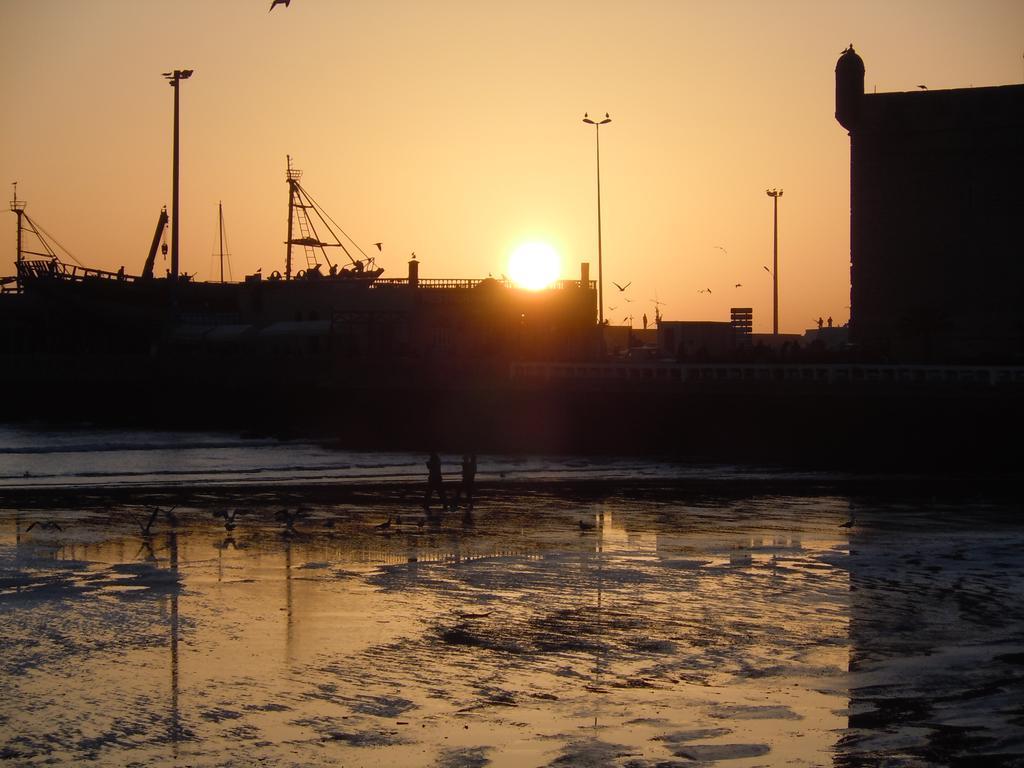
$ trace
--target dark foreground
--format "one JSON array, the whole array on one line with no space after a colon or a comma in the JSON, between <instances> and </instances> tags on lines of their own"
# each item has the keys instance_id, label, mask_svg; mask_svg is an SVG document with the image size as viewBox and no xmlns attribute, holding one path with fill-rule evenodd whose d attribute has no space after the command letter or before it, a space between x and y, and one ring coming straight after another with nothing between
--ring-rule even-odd
<instances>
[{"instance_id":1,"label":"dark foreground","mask_svg":"<svg viewBox=\"0 0 1024 768\"><path fill-rule=\"evenodd\" d=\"M968 495L945 501L910 495L867 496L844 489L678 488L638 484L618 490L606 487L484 488L477 510L426 517L418 505L420 488L256 490L165 496L160 493L4 495L0 517L0 757L12 765L344 765L473 766L894 765L1021 765L1024 761L1024 528L1016 502ZM279 511L305 508L289 528ZM230 528L222 512L242 508Z\"/></svg>"}]
</instances>

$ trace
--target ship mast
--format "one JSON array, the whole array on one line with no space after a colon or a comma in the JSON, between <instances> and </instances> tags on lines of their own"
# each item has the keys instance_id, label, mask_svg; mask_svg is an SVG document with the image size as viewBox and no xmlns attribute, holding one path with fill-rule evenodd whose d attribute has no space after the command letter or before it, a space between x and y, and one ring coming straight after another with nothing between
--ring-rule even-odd
<instances>
[{"instance_id":1,"label":"ship mast","mask_svg":"<svg viewBox=\"0 0 1024 768\"><path fill-rule=\"evenodd\" d=\"M219 225L219 250L220 272L220 282L224 284L224 223L222 205L222 201L219 201L218 205Z\"/></svg>"},{"instance_id":2,"label":"ship mast","mask_svg":"<svg viewBox=\"0 0 1024 768\"><path fill-rule=\"evenodd\" d=\"M293 246L302 246L306 263L294 277L301 278L305 275L367 279L373 280L383 271L379 268L366 269L374 263L362 249L307 192L300 183L302 172L292 166L290 154L288 155L286 177L289 190L288 219L286 246L285 280L291 280L293 267ZM351 264L351 268L342 268L327 255L327 248L340 248ZM324 264L329 270L329 274L324 275L319 271ZM349 241L353 250L349 249L342 241L342 237ZM359 260L353 255L354 250L363 257ZM324 239L320 237L319 231L324 232Z\"/></svg>"},{"instance_id":3,"label":"ship mast","mask_svg":"<svg viewBox=\"0 0 1024 768\"><path fill-rule=\"evenodd\" d=\"M23 225L22 221L26 204L26 201L17 199L17 182L12 182L13 190L13 196L9 209L17 215L17 240L16 263L20 263L23 259L22 250L22 237Z\"/></svg>"},{"instance_id":4,"label":"ship mast","mask_svg":"<svg viewBox=\"0 0 1024 768\"><path fill-rule=\"evenodd\" d=\"M292 168L290 155L287 155L287 167L286 178L289 189L288 220L286 248L286 264L285 279L290 281L292 266L293 224L293 217L295 201L298 195L298 182L302 174L301 170L293 170Z\"/></svg>"}]
</instances>

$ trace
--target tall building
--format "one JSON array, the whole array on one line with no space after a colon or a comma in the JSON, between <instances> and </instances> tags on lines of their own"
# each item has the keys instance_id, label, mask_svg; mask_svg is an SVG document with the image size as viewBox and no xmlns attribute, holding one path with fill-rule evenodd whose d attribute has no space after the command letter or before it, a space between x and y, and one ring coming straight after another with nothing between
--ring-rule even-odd
<instances>
[{"instance_id":1,"label":"tall building","mask_svg":"<svg viewBox=\"0 0 1024 768\"><path fill-rule=\"evenodd\" d=\"M836 65L836 120L849 131L851 146L851 341L866 352L903 361L955 361L1021 362L1024 358L1024 209L1021 186L1024 182L1024 84L934 91L920 85L914 92L864 93L864 60L849 46Z\"/></svg>"}]
</instances>

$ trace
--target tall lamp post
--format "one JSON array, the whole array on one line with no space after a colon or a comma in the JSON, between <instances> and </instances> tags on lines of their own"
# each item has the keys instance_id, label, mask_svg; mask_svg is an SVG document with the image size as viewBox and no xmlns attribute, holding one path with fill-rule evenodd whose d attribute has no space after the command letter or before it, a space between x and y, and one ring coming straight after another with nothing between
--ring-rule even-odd
<instances>
[{"instance_id":1,"label":"tall lamp post","mask_svg":"<svg viewBox=\"0 0 1024 768\"><path fill-rule=\"evenodd\" d=\"M586 112L582 122L595 126L597 170L597 192L598 248L598 260L599 324L603 325L604 320L603 311L603 278L602 245L601 205L600 182L600 155L599 132L600 127L611 122L610 115L606 111L605 118L597 120L591 119Z\"/></svg>"},{"instance_id":2,"label":"tall lamp post","mask_svg":"<svg viewBox=\"0 0 1024 768\"><path fill-rule=\"evenodd\" d=\"M778 335L778 198L783 195L783 189L770 189L765 191L768 196L773 198L774 206L773 243L773 268L772 272L773 284L773 334Z\"/></svg>"},{"instance_id":3,"label":"tall lamp post","mask_svg":"<svg viewBox=\"0 0 1024 768\"><path fill-rule=\"evenodd\" d=\"M179 82L192 76L194 70L175 70L171 73L162 73L174 90L173 158L172 167L172 210L171 233L171 280L176 281L179 274L179 251L178 244L179 210L178 206L179 196Z\"/></svg>"}]
</instances>

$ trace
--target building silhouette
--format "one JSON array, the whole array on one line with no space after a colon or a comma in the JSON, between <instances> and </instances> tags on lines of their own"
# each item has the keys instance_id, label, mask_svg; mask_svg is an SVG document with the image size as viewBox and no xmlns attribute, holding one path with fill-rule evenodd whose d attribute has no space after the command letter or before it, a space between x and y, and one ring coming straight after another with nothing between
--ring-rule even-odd
<instances>
[{"instance_id":1,"label":"building silhouette","mask_svg":"<svg viewBox=\"0 0 1024 768\"><path fill-rule=\"evenodd\" d=\"M868 353L904 362L1014 362L1024 359L1024 228L1019 185L1024 176L1024 85L887 93L864 93L864 60L849 46L836 65L836 120L849 131L851 146L851 342Z\"/></svg>"}]
</instances>

